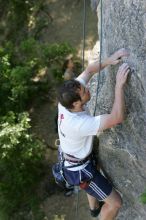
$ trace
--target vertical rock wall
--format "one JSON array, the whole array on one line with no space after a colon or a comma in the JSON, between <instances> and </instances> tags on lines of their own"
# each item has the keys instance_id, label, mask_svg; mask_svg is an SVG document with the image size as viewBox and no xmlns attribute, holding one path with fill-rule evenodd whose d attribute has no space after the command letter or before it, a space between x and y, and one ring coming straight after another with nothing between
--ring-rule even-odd
<instances>
[{"instance_id":1,"label":"vertical rock wall","mask_svg":"<svg viewBox=\"0 0 146 220\"><path fill-rule=\"evenodd\" d=\"M125 96L127 112L127 117L124 123L102 133L99 138L99 156L102 164L107 173L116 187L121 193L123 197L123 207L119 213L118 220L146 220L146 206L141 203L139 198L146 188L146 0L103 0L103 9L102 7L103 14L102 25L103 29L102 36L103 41L102 46L102 59L118 49L124 47L129 49L131 56L125 61L128 62L133 72L129 75L128 82L125 88ZM116 67L110 67L101 73L100 80L100 84L98 88L96 115L110 112L113 102L114 96L115 76L118 66ZM95 75L90 84L92 96L90 104L90 108L93 113L94 110L98 77ZM100 4L98 10L99 24L100 22ZM99 1L93 0L92 4Z\"/></svg>"}]
</instances>

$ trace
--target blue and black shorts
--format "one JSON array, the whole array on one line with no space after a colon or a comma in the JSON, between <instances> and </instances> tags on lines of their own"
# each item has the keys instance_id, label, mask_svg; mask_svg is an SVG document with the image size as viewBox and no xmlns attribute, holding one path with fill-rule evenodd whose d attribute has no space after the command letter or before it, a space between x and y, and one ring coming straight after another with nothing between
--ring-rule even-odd
<instances>
[{"instance_id":1,"label":"blue and black shorts","mask_svg":"<svg viewBox=\"0 0 146 220\"><path fill-rule=\"evenodd\" d=\"M112 191L112 187L113 188L110 182L97 170L95 165L92 164L92 162L89 162L89 163L86 167L82 169L77 171L73 171L66 169L64 169L64 175L67 181L70 185L80 185L81 183L88 182L87 187L84 188L85 191L90 195L94 197L99 201L103 201L104 200L109 196Z\"/></svg>"}]
</instances>

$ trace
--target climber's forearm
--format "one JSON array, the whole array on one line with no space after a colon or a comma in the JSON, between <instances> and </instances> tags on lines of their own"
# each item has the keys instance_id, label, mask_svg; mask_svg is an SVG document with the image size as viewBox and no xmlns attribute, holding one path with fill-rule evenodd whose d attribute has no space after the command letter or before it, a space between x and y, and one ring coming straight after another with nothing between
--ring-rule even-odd
<instances>
[{"instance_id":1,"label":"climber's forearm","mask_svg":"<svg viewBox=\"0 0 146 220\"><path fill-rule=\"evenodd\" d=\"M116 122L116 123L120 123L124 120L125 114L125 104L124 95L124 91L123 87L120 87L120 88L116 86L115 89L115 98L113 106L111 113L111 114Z\"/></svg>"},{"instance_id":2,"label":"climber's forearm","mask_svg":"<svg viewBox=\"0 0 146 220\"><path fill-rule=\"evenodd\" d=\"M100 63L98 62L96 62L89 64L85 71L88 73L86 74L90 74L88 75L98 73L99 71L103 69L109 65L108 59L105 59L104 61Z\"/></svg>"},{"instance_id":3,"label":"climber's forearm","mask_svg":"<svg viewBox=\"0 0 146 220\"><path fill-rule=\"evenodd\" d=\"M124 96L124 92L122 87L120 88L116 87L115 90L115 98L111 113L109 114L107 114L101 115L101 119L100 126L98 130L98 132L100 132L104 130L112 127L122 122L123 122L125 114L124 115L125 111L125 107Z\"/></svg>"},{"instance_id":4,"label":"climber's forearm","mask_svg":"<svg viewBox=\"0 0 146 220\"><path fill-rule=\"evenodd\" d=\"M111 113L109 114L107 114L101 115L100 126L98 130L98 132L99 132L112 127L120 123L124 120L125 112L125 108L124 91L124 86L126 82L129 71L129 67L128 64L125 63L120 66L116 76L115 96L114 102Z\"/></svg>"},{"instance_id":5,"label":"climber's forearm","mask_svg":"<svg viewBox=\"0 0 146 220\"><path fill-rule=\"evenodd\" d=\"M92 63L88 65L84 72L81 73L78 77L78 79L82 78L85 82L86 83L88 83L91 78L95 73L99 73L99 71L103 69L109 65L110 65L109 60L108 62L108 58L106 59L102 62L101 63L97 62Z\"/></svg>"},{"instance_id":6,"label":"climber's forearm","mask_svg":"<svg viewBox=\"0 0 146 220\"><path fill-rule=\"evenodd\" d=\"M84 83L88 83L88 82L95 73L99 72L99 70L101 70L109 65L115 65L119 63L121 59L121 58L129 56L129 55L128 51L123 48L117 51L109 57L102 61L101 64L99 62L95 62L91 64L87 65L89 66L85 69L85 71L81 73L78 77L78 79L82 79L86 82Z\"/></svg>"},{"instance_id":7,"label":"climber's forearm","mask_svg":"<svg viewBox=\"0 0 146 220\"><path fill-rule=\"evenodd\" d=\"M124 86L126 82L128 74L130 70L129 65L127 63L123 63L119 68L116 76L116 80L115 93L115 98L113 106L111 113L112 117L118 122L116 123L120 123L124 120L125 112L125 108L124 91Z\"/></svg>"}]
</instances>

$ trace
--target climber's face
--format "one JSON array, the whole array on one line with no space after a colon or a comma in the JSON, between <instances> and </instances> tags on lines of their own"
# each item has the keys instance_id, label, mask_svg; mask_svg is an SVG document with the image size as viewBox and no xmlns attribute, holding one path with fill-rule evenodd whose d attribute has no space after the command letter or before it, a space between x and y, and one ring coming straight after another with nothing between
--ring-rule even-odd
<instances>
[{"instance_id":1,"label":"climber's face","mask_svg":"<svg viewBox=\"0 0 146 220\"><path fill-rule=\"evenodd\" d=\"M88 88L81 85L81 88L79 92L81 99L81 101L83 105L90 100L90 93Z\"/></svg>"}]
</instances>

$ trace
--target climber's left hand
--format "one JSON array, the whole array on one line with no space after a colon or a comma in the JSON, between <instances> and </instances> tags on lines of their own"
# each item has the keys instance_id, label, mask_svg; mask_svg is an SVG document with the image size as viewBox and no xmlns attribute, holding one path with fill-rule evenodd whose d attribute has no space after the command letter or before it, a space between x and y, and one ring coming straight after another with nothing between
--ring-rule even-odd
<instances>
[{"instance_id":1,"label":"climber's left hand","mask_svg":"<svg viewBox=\"0 0 146 220\"><path fill-rule=\"evenodd\" d=\"M119 63L120 63L121 59L124 57L128 57L130 55L128 51L129 50L124 49L126 48L122 48L120 49L113 54L108 58L107 57L107 61L108 65L115 65Z\"/></svg>"}]
</instances>

